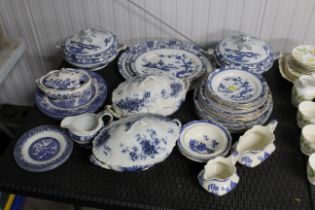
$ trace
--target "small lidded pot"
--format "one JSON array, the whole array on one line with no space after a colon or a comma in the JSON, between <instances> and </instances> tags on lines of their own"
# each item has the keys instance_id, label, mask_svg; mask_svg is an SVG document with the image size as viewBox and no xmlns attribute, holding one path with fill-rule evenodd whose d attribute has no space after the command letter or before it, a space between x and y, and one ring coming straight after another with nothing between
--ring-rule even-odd
<instances>
[{"instance_id":1,"label":"small lidded pot","mask_svg":"<svg viewBox=\"0 0 315 210\"><path fill-rule=\"evenodd\" d=\"M66 61L71 64L78 67L83 68L87 68L96 70L104 67L118 55L119 51L118 46L118 42L115 35L110 32L93 29L85 29L81 31L68 38L61 44L58 47L62 49L63 56Z\"/></svg>"},{"instance_id":2,"label":"small lidded pot","mask_svg":"<svg viewBox=\"0 0 315 210\"><path fill-rule=\"evenodd\" d=\"M304 101L300 103L298 107L297 118L297 123L300 128L303 128L305 125L310 124L315 124L315 102L309 101Z\"/></svg>"},{"instance_id":3,"label":"small lidded pot","mask_svg":"<svg viewBox=\"0 0 315 210\"><path fill-rule=\"evenodd\" d=\"M241 66L248 69L248 71L255 73L260 74L268 70L273 66L274 60L278 57L278 53L273 53L269 45L262 40L258 39L258 38L246 35L233 35L235 36L230 36L221 41L216 47L213 52L210 49L210 53L214 53L218 63L224 66Z\"/></svg>"},{"instance_id":4,"label":"small lidded pot","mask_svg":"<svg viewBox=\"0 0 315 210\"><path fill-rule=\"evenodd\" d=\"M92 89L92 80L91 76L87 71L79 69L74 69L64 68L60 70L54 70L43 76L38 80L36 80L37 85L40 90L46 94L49 98L56 99L70 99L84 95L91 95Z\"/></svg>"},{"instance_id":5,"label":"small lidded pot","mask_svg":"<svg viewBox=\"0 0 315 210\"><path fill-rule=\"evenodd\" d=\"M315 152L315 126L314 124L310 124L303 127L302 130L300 138L300 147L301 151L304 155L309 156L313 153Z\"/></svg>"}]
</instances>

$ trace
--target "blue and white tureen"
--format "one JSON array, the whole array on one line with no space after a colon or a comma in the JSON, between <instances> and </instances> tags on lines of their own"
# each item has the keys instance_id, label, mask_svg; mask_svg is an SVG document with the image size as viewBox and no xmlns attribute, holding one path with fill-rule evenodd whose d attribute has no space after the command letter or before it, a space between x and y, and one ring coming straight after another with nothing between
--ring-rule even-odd
<instances>
[{"instance_id":1,"label":"blue and white tureen","mask_svg":"<svg viewBox=\"0 0 315 210\"><path fill-rule=\"evenodd\" d=\"M185 100L186 94L189 88L189 84L188 80L184 80L167 74L159 73L140 75L125 81L118 86L113 92L112 97L112 101L113 105L108 107L112 112L114 116L118 117L142 113L150 113L159 114L165 116L171 115L180 107L181 103Z\"/></svg>"},{"instance_id":2,"label":"blue and white tureen","mask_svg":"<svg viewBox=\"0 0 315 210\"><path fill-rule=\"evenodd\" d=\"M159 115L147 114L142 115L135 115L124 118L114 122L107 127L103 128L95 138L93 142L92 154L89 159L95 164L101 167L118 171L135 171L148 169L154 165L165 160L169 156L173 149L179 136L181 124L177 119L173 120Z\"/></svg>"},{"instance_id":3,"label":"blue and white tureen","mask_svg":"<svg viewBox=\"0 0 315 210\"><path fill-rule=\"evenodd\" d=\"M222 65L239 66L245 67L249 71L256 73L262 73L268 70L272 67L274 60L278 57L277 53L273 53L269 45L263 41L257 38L245 35L237 35L235 36L231 36L226 38L219 43L216 47L214 51L216 57L218 62Z\"/></svg>"},{"instance_id":4,"label":"blue and white tureen","mask_svg":"<svg viewBox=\"0 0 315 210\"><path fill-rule=\"evenodd\" d=\"M118 46L118 42L115 35L107 31L105 32L99 30L93 29L84 29L78 33L66 39L63 44L59 46L62 50L64 59L69 63L75 66L82 68L86 68L95 70L100 69L104 67L118 55L119 51Z\"/></svg>"}]
</instances>

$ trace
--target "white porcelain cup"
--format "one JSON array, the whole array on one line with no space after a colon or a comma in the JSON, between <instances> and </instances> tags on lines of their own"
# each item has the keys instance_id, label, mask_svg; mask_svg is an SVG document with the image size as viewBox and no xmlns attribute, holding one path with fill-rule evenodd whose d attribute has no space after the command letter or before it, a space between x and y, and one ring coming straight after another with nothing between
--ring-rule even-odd
<instances>
[{"instance_id":1,"label":"white porcelain cup","mask_svg":"<svg viewBox=\"0 0 315 210\"><path fill-rule=\"evenodd\" d=\"M302 130L300 138L300 148L302 153L308 156L315 152L315 126L314 124L310 124L303 127Z\"/></svg>"},{"instance_id":2,"label":"white porcelain cup","mask_svg":"<svg viewBox=\"0 0 315 210\"><path fill-rule=\"evenodd\" d=\"M315 153L314 153L310 155L308 159L307 168L307 177L309 182L313 185L315 185Z\"/></svg>"},{"instance_id":3,"label":"white porcelain cup","mask_svg":"<svg viewBox=\"0 0 315 210\"><path fill-rule=\"evenodd\" d=\"M297 123L300 128L302 128L306 125L311 124L315 124L315 102L309 101L304 101L300 103L298 107L297 118Z\"/></svg>"}]
</instances>

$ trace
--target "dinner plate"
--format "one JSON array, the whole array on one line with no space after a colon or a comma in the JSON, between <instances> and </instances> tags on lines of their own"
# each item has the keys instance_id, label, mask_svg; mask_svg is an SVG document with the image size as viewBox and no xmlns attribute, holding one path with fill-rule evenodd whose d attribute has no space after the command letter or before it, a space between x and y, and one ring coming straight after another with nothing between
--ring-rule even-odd
<instances>
[{"instance_id":1,"label":"dinner plate","mask_svg":"<svg viewBox=\"0 0 315 210\"><path fill-rule=\"evenodd\" d=\"M73 147L73 143L66 130L61 129L57 126L51 125L43 125L34 128L28 131L21 136L18 140L15 146L14 151L14 157L17 163L22 169L33 172L42 172L54 169L62 164L70 157Z\"/></svg>"},{"instance_id":2,"label":"dinner plate","mask_svg":"<svg viewBox=\"0 0 315 210\"><path fill-rule=\"evenodd\" d=\"M134 76L157 71L167 73L180 78L187 78L191 81L198 78L208 69L212 67L210 62L203 53L204 50L193 44L177 41L160 40L162 41L155 40L157 41L148 41L139 43L131 47L120 56L118 63L118 68L121 75L127 79Z\"/></svg>"},{"instance_id":3,"label":"dinner plate","mask_svg":"<svg viewBox=\"0 0 315 210\"><path fill-rule=\"evenodd\" d=\"M262 76L251 73L243 69L238 69L231 67L226 67L222 69L218 69L213 72L209 74L207 82L207 90L213 95L218 97L227 102L234 103L247 103L251 102L260 97L264 96L266 93L266 83Z\"/></svg>"},{"instance_id":4,"label":"dinner plate","mask_svg":"<svg viewBox=\"0 0 315 210\"><path fill-rule=\"evenodd\" d=\"M98 108L102 106L106 98L107 94L107 86L106 82L103 78L103 77L98 74L93 72L89 72L91 75L93 80L92 82L95 86L96 91L95 92L94 96L90 99L90 101L85 104L81 106L73 107L67 107L55 106L50 100L43 92L38 89L36 91L35 96L36 104L39 110L44 114L54 119L63 119L64 117L76 115L88 112L93 112L97 111Z\"/></svg>"}]
</instances>

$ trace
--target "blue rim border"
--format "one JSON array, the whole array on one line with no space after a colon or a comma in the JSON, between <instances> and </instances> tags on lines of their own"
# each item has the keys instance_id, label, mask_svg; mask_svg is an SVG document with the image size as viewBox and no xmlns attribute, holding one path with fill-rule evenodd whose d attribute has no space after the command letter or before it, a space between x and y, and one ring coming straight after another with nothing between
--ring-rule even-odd
<instances>
[{"instance_id":1,"label":"blue rim border","mask_svg":"<svg viewBox=\"0 0 315 210\"><path fill-rule=\"evenodd\" d=\"M24 133L17 141L15 145L13 155L16 162L22 169L33 172L42 172L51 170L56 168L61 165L66 161L67 161L71 154L73 149L73 142L69 135L67 131L62 129L57 126L53 125L43 125L34 128ZM49 162L45 164L34 164L30 163L26 160L23 158L23 154L21 152L22 148L31 136L36 135L36 133L44 132L47 131L52 131L57 132L63 136L66 143L66 147L64 151L61 156L54 161L53 162Z\"/></svg>"}]
</instances>

